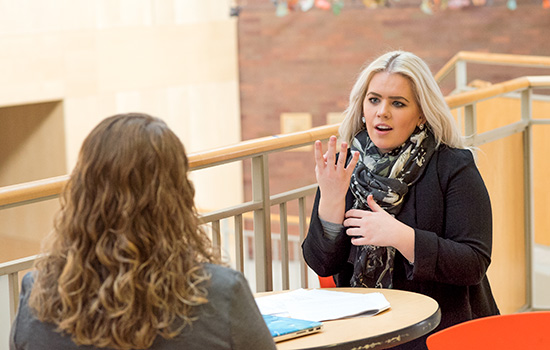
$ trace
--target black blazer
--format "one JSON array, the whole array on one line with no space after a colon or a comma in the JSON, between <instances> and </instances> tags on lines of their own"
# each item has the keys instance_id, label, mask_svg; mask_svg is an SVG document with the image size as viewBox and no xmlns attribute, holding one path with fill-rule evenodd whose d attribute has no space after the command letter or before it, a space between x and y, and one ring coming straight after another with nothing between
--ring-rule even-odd
<instances>
[{"instance_id":1,"label":"black blazer","mask_svg":"<svg viewBox=\"0 0 550 350\"><path fill-rule=\"evenodd\" d=\"M396 250L393 283L393 288L425 294L433 298L439 303L442 314L441 322L436 331L464 321L480 317L499 314L486 274L491 259L492 239L492 216L489 195L470 151L440 146L433 155L419 181L409 188L402 210L395 218L415 229L415 261L413 266ZM337 286L349 286L353 267L348 261L351 242L344 229L335 241L325 238L318 215L319 191L317 191L309 231L302 245L305 261L320 276L334 276ZM404 348L425 348L425 336L416 342L405 344ZM346 211L352 207L353 196L349 190L346 199Z\"/></svg>"}]
</instances>

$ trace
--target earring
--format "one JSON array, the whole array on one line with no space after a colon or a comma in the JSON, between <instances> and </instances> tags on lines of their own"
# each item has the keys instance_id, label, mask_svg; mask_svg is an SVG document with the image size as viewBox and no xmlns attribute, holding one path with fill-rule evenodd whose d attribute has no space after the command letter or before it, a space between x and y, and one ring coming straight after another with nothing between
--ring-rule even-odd
<instances>
[{"instance_id":1,"label":"earring","mask_svg":"<svg viewBox=\"0 0 550 350\"><path fill-rule=\"evenodd\" d=\"M366 122L365 117L362 117L361 119L364 124Z\"/></svg>"},{"instance_id":2,"label":"earring","mask_svg":"<svg viewBox=\"0 0 550 350\"><path fill-rule=\"evenodd\" d=\"M421 124L418 126L420 130L423 130L425 125L423 122L422 124Z\"/></svg>"}]
</instances>

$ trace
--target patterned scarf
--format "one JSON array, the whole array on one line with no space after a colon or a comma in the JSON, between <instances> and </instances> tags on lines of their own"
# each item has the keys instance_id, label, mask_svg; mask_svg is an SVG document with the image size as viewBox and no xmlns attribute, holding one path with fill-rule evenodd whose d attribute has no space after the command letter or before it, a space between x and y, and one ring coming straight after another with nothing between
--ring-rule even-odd
<instances>
[{"instance_id":1,"label":"patterned scarf","mask_svg":"<svg viewBox=\"0 0 550 350\"><path fill-rule=\"evenodd\" d=\"M423 131L417 127L408 140L400 146L386 154L381 154L368 135L366 130L360 131L355 137L352 143L351 150L360 152L359 161L351 178L350 188L355 197L353 208L365 210L370 210L367 201L368 194L372 194L376 202L385 210L394 216L398 214L401 209L404 198L410 186L416 182L422 174L435 149L435 139L432 133L426 127ZM383 247L368 245L352 247L348 261L354 265L354 271L351 280L351 287L361 287L392 288L392 282L395 251L395 247Z\"/></svg>"}]
</instances>

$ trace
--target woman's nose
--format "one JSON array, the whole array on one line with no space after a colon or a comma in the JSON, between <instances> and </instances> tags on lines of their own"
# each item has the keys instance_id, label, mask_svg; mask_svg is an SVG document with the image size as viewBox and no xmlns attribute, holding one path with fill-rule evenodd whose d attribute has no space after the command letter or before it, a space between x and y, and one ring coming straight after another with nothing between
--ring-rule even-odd
<instances>
[{"instance_id":1,"label":"woman's nose","mask_svg":"<svg viewBox=\"0 0 550 350\"><path fill-rule=\"evenodd\" d=\"M382 101L379 105L379 107L377 112L377 116L381 118L387 118L390 116L390 112L387 103L383 102Z\"/></svg>"}]
</instances>

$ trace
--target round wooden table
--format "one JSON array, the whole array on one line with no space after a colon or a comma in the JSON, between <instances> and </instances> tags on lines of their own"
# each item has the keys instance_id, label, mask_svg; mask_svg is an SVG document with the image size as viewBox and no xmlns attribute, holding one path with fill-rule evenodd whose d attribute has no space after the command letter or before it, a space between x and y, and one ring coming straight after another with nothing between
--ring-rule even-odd
<instances>
[{"instance_id":1,"label":"round wooden table","mask_svg":"<svg viewBox=\"0 0 550 350\"><path fill-rule=\"evenodd\" d=\"M321 332L277 343L277 349L281 350L302 349L353 349L357 350L370 349L382 349L408 342L424 335L436 328L440 321L441 315L438 303L433 299L421 294L391 289L345 288L329 288L325 290L359 293L381 292L391 305L390 309L374 316L356 317L323 322L324 327ZM258 293L257 296L267 295L270 293Z\"/></svg>"}]
</instances>

